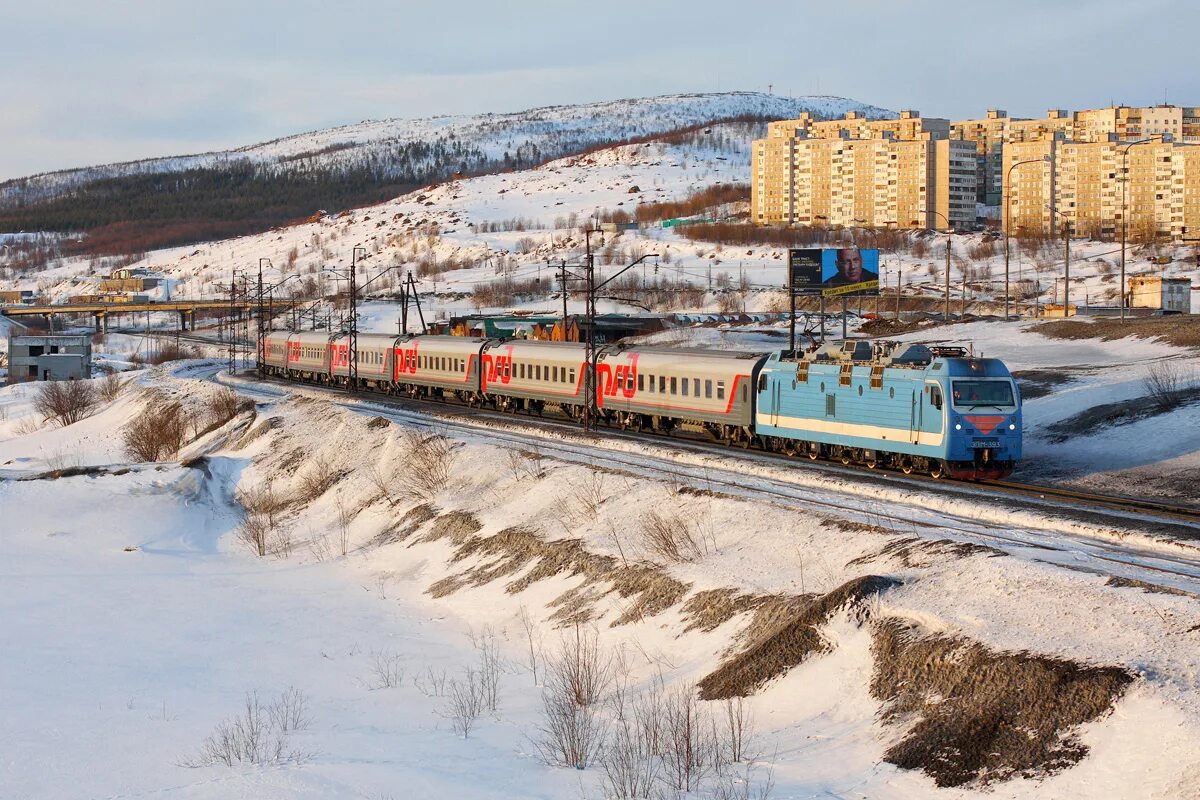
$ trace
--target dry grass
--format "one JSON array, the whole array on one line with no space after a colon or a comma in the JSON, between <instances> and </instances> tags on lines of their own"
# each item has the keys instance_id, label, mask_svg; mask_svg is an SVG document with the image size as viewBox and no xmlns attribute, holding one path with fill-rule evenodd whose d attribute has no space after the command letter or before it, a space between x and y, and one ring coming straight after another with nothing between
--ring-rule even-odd
<instances>
[{"instance_id":1,"label":"dry grass","mask_svg":"<svg viewBox=\"0 0 1200 800\"><path fill-rule=\"evenodd\" d=\"M593 618L594 605L610 593L630 602L613 622L614 626L634 622L660 613L682 601L691 586L672 578L656 565L624 564L615 558L588 552L579 539L544 540L535 532L519 527L508 528L492 536L478 536L457 526L448 533L440 532L437 523L425 541L455 535L459 537L453 561L476 557L481 563L436 582L428 590L433 597L444 597L468 586L479 587L500 579L519 575L504 587L508 593L518 593L539 581L560 575L583 576L584 583L564 593L551 604L559 609L551 618L565 624Z\"/></svg>"},{"instance_id":2,"label":"dry grass","mask_svg":"<svg viewBox=\"0 0 1200 800\"><path fill-rule=\"evenodd\" d=\"M370 541L367 545L377 547L402 542L410 537L430 520L437 518L438 510L430 504L422 503L413 507L396 523L381 532Z\"/></svg>"},{"instance_id":3,"label":"dry grass","mask_svg":"<svg viewBox=\"0 0 1200 800\"><path fill-rule=\"evenodd\" d=\"M296 499L303 503L312 502L321 497L344 477L345 473L335 468L330 461L320 456L315 456L310 459L308 464L299 477L296 494Z\"/></svg>"},{"instance_id":4,"label":"dry grass","mask_svg":"<svg viewBox=\"0 0 1200 800\"><path fill-rule=\"evenodd\" d=\"M941 787L974 783L985 784L1013 777L1045 775L1073 765L1088 751L1075 735L1079 726L1106 713L1134 679L1121 668L1088 666L1066 660L1025 653L994 652L975 642L945 637L921 637L903 621L885 620L873 624L875 669L870 690L875 697L886 702L884 720L903 723L915 720L903 739L888 750L884 759L902 768L924 770Z\"/></svg>"},{"instance_id":5,"label":"dry grass","mask_svg":"<svg viewBox=\"0 0 1200 800\"><path fill-rule=\"evenodd\" d=\"M686 622L684 634L695 630L707 633L714 630L737 615L757 609L771 598L764 595L743 594L733 588L722 588L698 592L692 595L681 609Z\"/></svg>"},{"instance_id":6,"label":"dry grass","mask_svg":"<svg viewBox=\"0 0 1200 800\"><path fill-rule=\"evenodd\" d=\"M282 427L282 420L277 417L272 417L262 420L257 424L250 428L237 442L232 445L231 449L236 450L243 449L274 430Z\"/></svg>"},{"instance_id":7,"label":"dry grass","mask_svg":"<svg viewBox=\"0 0 1200 800\"><path fill-rule=\"evenodd\" d=\"M1129 318L1123 323L1118 319L1099 319L1089 322L1069 320L1056 320L1043 323L1030 330L1050 338L1075 340L1088 339L1116 340L1130 336L1159 340L1180 347L1200 347L1200 317L1184 315L1178 316Z\"/></svg>"},{"instance_id":8,"label":"dry grass","mask_svg":"<svg viewBox=\"0 0 1200 800\"><path fill-rule=\"evenodd\" d=\"M702 538L691 521L677 511L665 509L663 510L651 510L644 514L640 523L640 534L642 545L651 555L672 563L693 562L705 555Z\"/></svg>"},{"instance_id":9,"label":"dry grass","mask_svg":"<svg viewBox=\"0 0 1200 800\"><path fill-rule=\"evenodd\" d=\"M449 485L454 469L454 443L446 437L438 434L409 429L401 437L406 453L403 467L396 476L396 483L411 495L421 499L430 499Z\"/></svg>"},{"instance_id":10,"label":"dry grass","mask_svg":"<svg viewBox=\"0 0 1200 800\"><path fill-rule=\"evenodd\" d=\"M870 575L857 578L824 595L771 598L760 605L753 620L742 635L743 647L699 683L700 697L706 700L717 700L751 695L774 679L780 677L815 653L828 651L829 645L818 631L840 608L856 605L898 584L894 579Z\"/></svg>"},{"instance_id":11,"label":"dry grass","mask_svg":"<svg viewBox=\"0 0 1200 800\"><path fill-rule=\"evenodd\" d=\"M197 437L216 429L222 426L242 413L253 411L255 407L254 402L248 398L243 398L234 391L228 388L222 387L208 396L196 415L195 429Z\"/></svg>"},{"instance_id":12,"label":"dry grass","mask_svg":"<svg viewBox=\"0 0 1200 800\"><path fill-rule=\"evenodd\" d=\"M97 390L100 397L105 403L110 403L116 400L123 392L126 386L126 382L122 378L118 372L109 372L97 381Z\"/></svg>"},{"instance_id":13,"label":"dry grass","mask_svg":"<svg viewBox=\"0 0 1200 800\"><path fill-rule=\"evenodd\" d=\"M846 567L862 566L883 560L894 559L905 568L914 568L927 567L951 559L965 558L976 555L984 555L988 557L1003 557L1007 554L998 549L982 545L945 539L928 540L917 537L901 537L891 541L876 552L859 557L847 562Z\"/></svg>"}]
</instances>

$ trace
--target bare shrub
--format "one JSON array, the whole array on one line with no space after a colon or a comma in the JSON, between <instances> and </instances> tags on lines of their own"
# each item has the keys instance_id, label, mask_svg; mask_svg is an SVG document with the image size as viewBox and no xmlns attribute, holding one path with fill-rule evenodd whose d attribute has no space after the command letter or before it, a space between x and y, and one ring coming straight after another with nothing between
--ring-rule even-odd
<instances>
[{"instance_id":1,"label":"bare shrub","mask_svg":"<svg viewBox=\"0 0 1200 800\"><path fill-rule=\"evenodd\" d=\"M308 698L303 692L293 687L288 687L268 709L271 721L276 730L285 733L307 729L311 723L311 719L308 708Z\"/></svg>"},{"instance_id":2,"label":"bare shrub","mask_svg":"<svg viewBox=\"0 0 1200 800\"><path fill-rule=\"evenodd\" d=\"M121 377L119 373L113 372L109 372L97 382L97 391L101 400L107 403L115 401L123 392L125 388L125 382Z\"/></svg>"},{"instance_id":3,"label":"bare shrub","mask_svg":"<svg viewBox=\"0 0 1200 800\"><path fill-rule=\"evenodd\" d=\"M197 348L181 344L173 340L167 340L158 342L143 359L152 365L158 365L172 361L182 360L199 357L199 352Z\"/></svg>"},{"instance_id":4,"label":"bare shrub","mask_svg":"<svg viewBox=\"0 0 1200 800\"><path fill-rule=\"evenodd\" d=\"M442 712L444 716L450 719L455 732L465 739L476 724L487 704L487 693L482 676L477 670L466 668L462 680L454 680L450 681L448 700Z\"/></svg>"},{"instance_id":5,"label":"bare shrub","mask_svg":"<svg viewBox=\"0 0 1200 800\"><path fill-rule=\"evenodd\" d=\"M479 667L475 674L478 681L484 709L495 713L499 705L499 679L503 664L499 649L499 644L493 630L489 626L484 628L481 634L472 636L472 641L479 657Z\"/></svg>"},{"instance_id":6,"label":"bare shrub","mask_svg":"<svg viewBox=\"0 0 1200 800\"><path fill-rule=\"evenodd\" d=\"M698 789L705 776L717 764L716 749L712 724L704 713L696 696L696 686L686 683L668 692L663 703L663 745L662 754L665 777L669 785L677 790L689 792Z\"/></svg>"},{"instance_id":7,"label":"bare shrub","mask_svg":"<svg viewBox=\"0 0 1200 800\"><path fill-rule=\"evenodd\" d=\"M187 420L181 404L153 392L143 411L122 429L122 438L125 451L131 457L141 461L160 461L175 457L187 442Z\"/></svg>"},{"instance_id":8,"label":"bare shrub","mask_svg":"<svg viewBox=\"0 0 1200 800\"><path fill-rule=\"evenodd\" d=\"M209 395L197 414L197 436L216 429L233 419L241 412L253 410L254 402L247 398L243 398L233 390L223 386L215 392Z\"/></svg>"},{"instance_id":9,"label":"bare shrub","mask_svg":"<svg viewBox=\"0 0 1200 800\"><path fill-rule=\"evenodd\" d=\"M256 691L246 694L243 710L239 715L221 722L203 743L199 755L187 766L209 766L219 764L230 766L245 764L265 765L300 761L305 758L302 754L287 749L286 732L276 725L274 717L284 713L278 703L268 707L261 704ZM291 722L306 720L302 713L299 717L292 717ZM290 699L294 712L296 697Z\"/></svg>"},{"instance_id":10,"label":"bare shrub","mask_svg":"<svg viewBox=\"0 0 1200 800\"><path fill-rule=\"evenodd\" d=\"M431 667L427 667L425 674L420 676L414 675L412 681L415 687L426 697L445 697L448 678L445 669L436 671Z\"/></svg>"},{"instance_id":11,"label":"bare shrub","mask_svg":"<svg viewBox=\"0 0 1200 800\"><path fill-rule=\"evenodd\" d=\"M748 750L752 743L754 732L753 721L749 707L741 696L724 700L714 722L716 740L718 748L718 755L721 762L731 764L743 762L752 757Z\"/></svg>"},{"instance_id":12,"label":"bare shrub","mask_svg":"<svg viewBox=\"0 0 1200 800\"><path fill-rule=\"evenodd\" d=\"M421 499L429 499L448 486L452 475L455 457L454 443L444 435L409 429L403 435L403 442L406 452L405 466L397 475L396 482L409 493Z\"/></svg>"},{"instance_id":13,"label":"bare shrub","mask_svg":"<svg viewBox=\"0 0 1200 800\"><path fill-rule=\"evenodd\" d=\"M568 497L581 515L588 519L592 519L598 514L600 507L608 496L605 473L594 470L587 470L581 477L568 481Z\"/></svg>"},{"instance_id":14,"label":"bare shrub","mask_svg":"<svg viewBox=\"0 0 1200 800\"><path fill-rule=\"evenodd\" d=\"M372 689L396 688L401 686L406 674L402 656L393 652L384 650L371 653L371 671L372 681L370 685Z\"/></svg>"},{"instance_id":15,"label":"bare shrub","mask_svg":"<svg viewBox=\"0 0 1200 800\"><path fill-rule=\"evenodd\" d=\"M1144 385L1152 404L1161 412L1170 411L1180 406L1186 398L1187 392L1192 380L1185 370L1177 363L1172 361L1158 361L1150 364L1147 369Z\"/></svg>"},{"instance_id":16,"label":"bare shrub","mask_svg":"<svg viewBox=\"0 0 1200 800\"><path fill-rule=\"evenodd\" d=\"M662 738L662 683L656 680L649 690L639 697L630 696L624 684L615 692L612 703L615 721L600 758L600 764L604 774L603 782L607 796L621 799L650 798L663 771L660 757Z\"/></svg>"},{"instance_id":17,"label":"bare shrub","mask_svg":"<svg viewBox=\"0 0 1200 800\"><path fill-rule=\"evenodd\" d=\"M509 469L513 476L514 480L519 481L526 477L530 477L534 479L540 479L545 476L544 460L541 451L536 446L529 449L510 449L506 451L506 457Z\"/></svg>"},{"instance_id":18,"label":"bare shrub","mask_svg":"<svg viewBox=\"0 0 1200 800\"><path fill-rule=\"evenodd\" d=\"M237 537L252 548L259 557L267 556L273 538L276 534L279 516L288 503L288 498L275 492L273 485L269 483L262 486L246 488L237 492L237 499L244 512L243 519L236 532Z\"/></svg>"},{"instance_id":19,"label":"bare shrub","mask_svg":"<svg viewBox=\"0 0 1200 800\"><path fill-rule=\"evenodd\" d=\"M740 769L731 769L729 764L719 768L710 788L711 800L769 800L774 787L774 772L768 768L763 775L754 761L748 761L741 765Z\"/></svg>"},{"instance_id":20,"label":"bare shrub","mask_svg":"<svg viewBox=\"0 0 1200 800\"><path fill-rule=\"evenodd\" d=\"M314 456L309 462L305 471L301 473L297 490L297 497L303 502L310 502L314 501L326 493L341 477L341 473L333 467L329 460L319 456Z\"/></svg>"},{"instance_id":21,"label":"bare shrub","mask_svg":"<svg viewBox=\"0 0 1200 800\"><path fill-rule=\"evenodd\" d=\"M643 546L655 556L677 563L694 561L703 555L702 543L692 523L677 511L667 510L662 511L650 510L641 519L640 532Z\"/></svg>"},{"instance_id":22,"label":"bare shrub","mask_svg":"<svg viewBox=\"0 0 1200 800\"><path fill-rule=\"evenodd\" d=\"M601 652L596 632L576 624L573 637L564 639L557 655L546 663L543 690L543 722L540 728L540 738L534 743L545 763L583 769L593 763L601 750L605 733L603 720L599 712L599 702L612 677L612 661Z\"/></svg>"},{"instance_id":23,"label":"bare shrub","mask_svg":"<svg viewBox=\"0 0 1200 800\"><path fill-rule=\"evenodd\" d=\"M62 427L72 424L90 415L99 402L97 393L91 382L76 380L69 381L48 381L40 384L34 396L33 405L36 411L42 415L44 419L51 421Z\"/></svg>"},{"instance_id":24,"label":"bare shrub","mask_svg":"<svg viewBox=\"0 0 1200 800\"><path fill-rule=\"evenodd\" d=\"M532 675L534 686L538 685L538 675L539 665L542 659L542 639L536 623L529 612L526 606L522 605L518 613L518 619L521 624L525 634L527 650L527 665Z\"/></svg>"}]
</instances>

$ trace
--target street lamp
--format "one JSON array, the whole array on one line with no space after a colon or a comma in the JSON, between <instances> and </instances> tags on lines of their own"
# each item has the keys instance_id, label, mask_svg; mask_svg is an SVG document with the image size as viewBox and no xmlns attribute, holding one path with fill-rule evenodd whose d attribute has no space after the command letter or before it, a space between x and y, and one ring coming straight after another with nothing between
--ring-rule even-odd
<instances>
[{"instance_id":1,"label":"street lamp","mask_svg":"<svg viewBox=\"0 0 1200 800\"><path fill-rule=\"evenodd\" d=\"M1064 240L1064 272L1064 319L1070 316L1070 231L1069 220L1059 211L1052 206L1047 205L1046 208L1056 217L1061 218Z\"/></svg>"},{"instance_id":2,"label":"street lamp","mask_svg":"<svg viewBox=\"0 0 1200 800\"><path fill-rule=\"evenodd\" d=\"M1163 134L1158 135L1131 142L1121 143L1116 146L1124 148L1122 155L1122 178L1121 250L1120 265L1121 278L1120 299L1120 320L1124 323L1126 316L1126 248L1127 226L1127 197L1128 169L1127 162L1129 151L1133 146L1149 143L1162 138Z\"/></svg>"},{"instance_id":3,"label":"street lamp","mask_svg":"<svg viewBox=\"0 0 1200 800\"><path fill-rule=\"evenodd\" d=\"M1047 163L1052 162L1051 156L1047 155L1039 159L1030 159L1015 162L1007 169L1003 185L1005 209L1004 216L1005 242L1005 318L1007 322L1010 318L1010 304L1011 300L1010 283L1010 242L1011 216L1011 175L1014 169L1025 164L1038 163Z\"/></svg>"},{"instance_id":4,"label":"street lamp","mask_svg":"<svg viewBox=\"0 0 1200 800\"><path fill-rule=\"evenodd\" d=\"M946 215L934 210L921 210L917 213L928 214L932 214L940 218L946 222L947 230L946 257L944 293L944 320L947 324L950 320L950 280L951 258L953 227ZM913 220L914 225L919 224L919 221Z\"/></svg>"}]
</instances>

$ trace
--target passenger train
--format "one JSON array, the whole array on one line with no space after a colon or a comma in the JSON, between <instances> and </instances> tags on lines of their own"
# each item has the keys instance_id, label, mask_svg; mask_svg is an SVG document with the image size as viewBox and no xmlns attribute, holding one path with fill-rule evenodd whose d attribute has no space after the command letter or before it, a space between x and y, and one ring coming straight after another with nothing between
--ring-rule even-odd
<instances>
[{"instance_id":1,"label":"passenger train","mask_svg":"<svg viewBox=\"0 0 1200 800\"><path fill-rule=\"evenodd\" d=\"M1017 385L1001 360L971 357L963 348L930 348L923 345L847 341L828 344L811 353L746 352L612 345L597 347L591 385L584 343L421 335L358 334L358 388L427 399L454 399L470 406L541 415L549 410L578 421L588 401L601 423L631 430L700 432L727 444L761 448L796 456L970 480L999 479L1009 475L1021 456L1021 400ZM260 340L260 370L268 376L345 387L351 375L350 337L345 334L269 332Z\"/></svg>"}]
</instances>

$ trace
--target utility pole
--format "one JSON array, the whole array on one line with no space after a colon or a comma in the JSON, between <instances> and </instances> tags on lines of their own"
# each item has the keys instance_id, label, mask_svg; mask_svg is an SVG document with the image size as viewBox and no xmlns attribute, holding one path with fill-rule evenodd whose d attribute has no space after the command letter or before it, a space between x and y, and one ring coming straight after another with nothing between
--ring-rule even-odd
<instances>
[{"instance_id":1,"label":"utility pole","mask_svg":"<svg viewBox=\"0 0 1200 800\"><path fill-rule=\"evenodd\" d=\"M1127 218L1128 214L1127 205L1128 167L1128 156L1130 149L1134 146L1149 143L1162 136L1162 133L1157 136L1117 145L1124 148L1122 155L1122 202L1121 225L1120 278L1120 320L1124 323L1126 316L1126 258Z\"/></svg>"},{"instance_id":2,"label":"utility pole","mask_svg":"<svg viewBox=\"0 0 1200 800\"><path fill-rule=\"evenodd\" d=\"M901 310L901 283L902 267L898 266L897 268L896 299L896 310L895 317L898 322L900 320Z\"/></svg>"},{"instance_id":3,"label":"utility pole","mask_svg":"<svg viewBox=\"0 0 1200 800\"><path fill-rule=\"evenodd\" d=\"M1064 268L1065 272L1064 287L1064 318L1070 317L1070 230L1069 223L1064 217L1063 224L1064 245L1065 251Z\"/></svg>"},{"instance_id":4,"label":"utility pole","mask_svg":"<svg viewBox=\"0 0 1200 800\"><path fill-rule=\"evenodd\" d=\"M566 262L564 258L561 262L559 270L559 278L562 295L562 340L567 342L568 310L568 295L566 279Z\"/></svg>"},{"instance_id":5,"label":"utility pole","mask_svg":"<svg viewBox=\"0 0 1200 800\"><path fill-rule=\"evenodd\" d=\"M257 300L258 330L256 354L256 363L260 376L264 370L265 362L263 350L266 327L264 312L263 262L271 263L269 258L259 258L257 280Z\"/></svg>"}]
</instances>

